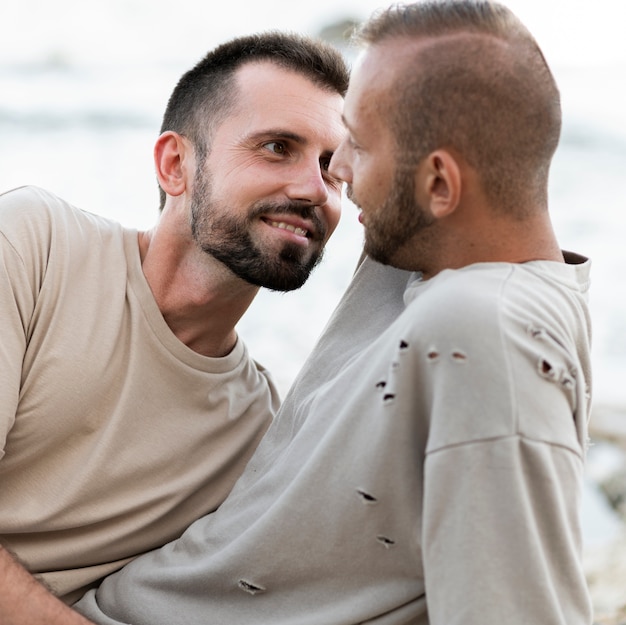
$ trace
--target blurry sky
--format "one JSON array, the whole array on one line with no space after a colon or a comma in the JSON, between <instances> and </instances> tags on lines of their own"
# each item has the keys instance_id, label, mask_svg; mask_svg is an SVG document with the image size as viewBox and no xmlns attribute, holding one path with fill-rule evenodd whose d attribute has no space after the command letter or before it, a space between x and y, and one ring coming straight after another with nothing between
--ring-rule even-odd
<instances>
[{"instance_id":1,"label":"blurry sky","mask_svg":"<svg viewBox=\"0 0 626 625\"><path fill-rule=\"evenodd\" d=\"M310 2L294 0L226 0L222 2L203 0L179 0L173 3L162 0L0 0L0 19L3 27L0 42L0 68L14 65L69 64L74 67L115 67L129 71L136 67L155 66L171 66L174 79L218 42L236 35L272 28L295 30L314 34L331 22L344 18L363 19L376 9L389 3L378 0L317 0ZM503 0L534 33L556 73L584 68L598 68L598 75L581 77L578 88L570 85L564 94L564 107L567 115L569 106L585 115L609 116L612 123L619 112L626 109L626 37L626 1L616 0ZM596 99L588 97L591 91L597 94ZM172 84L162 87L169 91Z\"/></svg>"},{"instance_id":2,"label":"blurry sky","mask_svg":"<svg viewBox=\"0 0 626 625\"><path fill-rule=\"evenodd\" d=\"M0 14L3 26L0 41L0 61L32 61L52 53L72 57L79 53L84 62L120 62L131 52L136 59L165 60L180 57L190 58L205 51L206 40L224 39L236 34L274 27L307 30L345 16L365 17L373 10L388 3L372 0L317 0L310 2L291 0L229 0L217 3L204 0L181 0L167 3L156 0L0 0ZM626 61L626 45L623 34L626 23L626 1L614 0L504 0L506 4L517 13L535 34L553 64L591 64L609 59Z\"/></svg>"}]
</instances>

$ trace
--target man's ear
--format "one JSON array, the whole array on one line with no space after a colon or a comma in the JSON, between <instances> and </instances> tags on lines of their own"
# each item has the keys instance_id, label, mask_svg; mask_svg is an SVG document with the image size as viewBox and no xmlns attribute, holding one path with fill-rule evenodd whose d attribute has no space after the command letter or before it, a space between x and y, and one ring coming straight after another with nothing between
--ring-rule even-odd
<instances>
[{"instance_id":1,"label":"man's ear","mask_svg":"<svg viewBox=\"0 0 626 625\"><path fill-rule=\"evenodd\" d=\"M171 131L167 131L160 135L156 142L154 149L154 159L156 172L160 186L168 195L175 196L181 195L186 190L186 179L184 165L185 161L190 154L191 144L180 135Z\"/></svg>"},{"instance_id":2,"label":"man's ear","mask_svg":"<svg viewBox=\"0 0 626 625\"><path fill-rule=\"evenodd\" d=\"M461 198L462 178L460 166L456 158L448 150L439 149L429 154L418 168L416 184L417 199L419 204L429 209L434 218L438 219L448 216L456 210Z\"/></svg>"}]
</instances>

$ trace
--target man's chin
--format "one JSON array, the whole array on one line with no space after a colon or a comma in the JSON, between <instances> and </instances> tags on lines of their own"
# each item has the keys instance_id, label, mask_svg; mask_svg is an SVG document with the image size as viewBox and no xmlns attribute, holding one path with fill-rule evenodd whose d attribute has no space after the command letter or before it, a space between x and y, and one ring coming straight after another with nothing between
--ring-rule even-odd
<instances>
[{"instance_id":1,"label":"man's chin","mask_svg":"<svg viewBox=\"0 0 626 625\"><path fill-rule=\"evenodd\" d=\"M321 262L322 254L319 254L305 262L294 259L281 259L281 269L276 271L265 280L265 287L273 291L280 291L284 292L296 290L302 287L306 283L315 267Z\"/></svg>"},{"instance_id":2,"label":"man's chin","mask_svg":"<svg viewBox=\"0 0 626 625\"><path fill-rule=\"evenodd\" d=\"M311 273L321 260L322 254L308 260L294 257L289 255L282 256L273 263L255 267L253 271L237 273L239 276L254 285L266 288L272 291L285 292L296 290L302 287L307 281Z\"/></svg>"},{"instance_id":3,"label":"man's chin","mask_svg":"<svg viewBox=\"0 0 626 625\"><path fill-rule=\"evenodd\" d=\"M311 271L310 270L306 272L301 271L297 272L284 272L279 275L266 276L262 279L258 281L257 285L272 291L279 292L287 292L300 289L306 282L310 275Z\"/></svg>"},{"instance_id":4,"label":"man's chin","mask_svg":"<svg viewBox=\"0 0 626 625\"><path fill-rule=\"evenodd\" d=\"M391 255L387 249L377 245L373 244L366 239L364 246L364 252L372 259L382 264L387 265L392 265Z\"/></svg>"}]
</instances>

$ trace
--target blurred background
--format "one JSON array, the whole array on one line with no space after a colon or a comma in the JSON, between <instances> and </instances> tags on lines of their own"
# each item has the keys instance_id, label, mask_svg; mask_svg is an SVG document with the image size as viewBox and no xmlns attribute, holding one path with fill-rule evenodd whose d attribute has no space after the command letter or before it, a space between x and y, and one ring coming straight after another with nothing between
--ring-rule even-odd
<instances>
[{"instance_id":1,"label":"blurred background","mask_svg":"<svg viewBox=\"0 0 626 625\"><path fill-rule=\"evenodd\" d=\"M180 0L173 4L159 0L0 0L0 192L26 183L45 187L84 209L110 217L131 228L149 229L157 219L158 194L152 163L152 149L166 101L178 78L216 44L237 35L276 28L319 35L340 44L347 24L360 21L387 3L374 0L319 0L315 2L238 0L221 3ZM536 36L561 88L564 119L563 137L552 168L551 211L562 246L593 258L591 308L594 325L594 412L583 520L590 579L599 612L626 605L626 583L614 584L616 566L626 575L622 519L626 490L626 463L622 450L626 436L626 204L626 4L618 0L504 0ZM321 266L303 289L291 294L261 293L238 328L257 360L270 368L284 394L311 348L352 275L363 237L354 209L346 199L342 220Z\"/></svg>"}]
</instances>

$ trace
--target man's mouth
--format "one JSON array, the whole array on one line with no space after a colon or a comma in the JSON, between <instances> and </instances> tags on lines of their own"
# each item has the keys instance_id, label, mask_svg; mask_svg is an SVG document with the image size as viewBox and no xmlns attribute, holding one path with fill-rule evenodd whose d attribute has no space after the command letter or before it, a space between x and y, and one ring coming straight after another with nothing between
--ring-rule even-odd
<instances>
[{"instance_id":1,"label":"man's mouth","mask_svg":"<svg viewBox=\"0 0 626 625\"><path fill-rule=\"evenodd\" d=\"M272 221L267 222L273 227L286 230L291 232L299 236L305 237L309 238L310 236L308 230L288 224L284 222Z\"/></svg>"}]
</instances>

